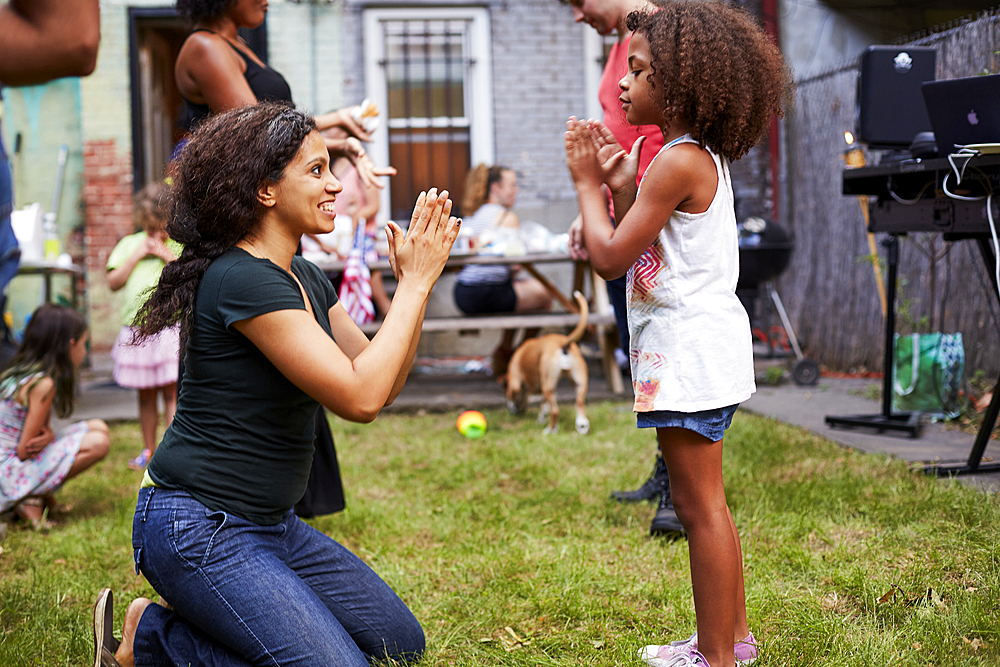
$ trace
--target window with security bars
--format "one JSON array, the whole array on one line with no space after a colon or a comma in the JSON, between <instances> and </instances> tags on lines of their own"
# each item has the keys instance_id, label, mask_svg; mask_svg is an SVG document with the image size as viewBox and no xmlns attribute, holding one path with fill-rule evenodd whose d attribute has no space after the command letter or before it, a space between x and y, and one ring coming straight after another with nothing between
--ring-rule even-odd
<instances>
[{"instance_id":1,"label":"window with security bars","mask_svg":"<svg viewBox=\"0 0 1000 667\"><path fill-rule=\"evenodd\" d=\"M373 9L366 26L366 44L378 58L376 63L368 62L369 71L375 70L374 82L369 78L369 96L381 102L385 124L375 142L399 173L390 179L388 189L388 218L407 221L418 193L433 187L449 190L453 201L460 202L465 174L474 163L492 161L492 119L490 108L487 65L488 51L476 41L486 17L479 10L451 11L431 10L401 15L399 11L383 14Z\"/></svg>"}]
</instances>

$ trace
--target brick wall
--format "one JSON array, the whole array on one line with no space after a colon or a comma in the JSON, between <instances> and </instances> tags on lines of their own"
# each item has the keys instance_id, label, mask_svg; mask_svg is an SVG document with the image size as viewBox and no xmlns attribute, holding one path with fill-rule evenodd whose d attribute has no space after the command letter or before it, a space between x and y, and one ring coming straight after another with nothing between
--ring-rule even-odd
<instances>
[{"instance_id":1,"label":"brick wall","mask_svg":"<svg viewBox=\"0 0 1000 667\"><path fill-rule=\"evenodd\" d=\"M520 175L519 207L538 207L569 200L575 202L575 192L565 164L564 141L565 121L571 115L586 116L582 28L574 23L571 8L554 0L520 0L516 2L497 3L491 10L493 58L494 109L496 132L496 162L514 168Z\"/></svg>"},{"instance_id":2,"label":"brick wall","mask_svg":"<svg viewBox=\"0 0 1000 667\"><path fill-rule=\"evenodd\" d=\"M121 295L112 293L107 285L105 266L108 255L121 237L132 231L131 203L132 199L131 103L129 64L128 6L158 4L153 0L110 0L102 2L101 21L102 40L95 73L81 80L83 147L83 174L82 191L86 280L85 294L91 333L91 348L104 351L110 348L120 328Z\"/></svg>"},{"instance_id":3,"label":"brick wall","mask_svg":"<svg viewBox=\"0 0 1000 667\"><path fill-rule=\"evenodd\" d=\"M111 293L105 278L105 267L109 254L120 239L133 231L132 206L132 163L130 150L121 150L113 139L84 141L84 169L83 200L85 204L85 231L84 235L85 263L88 279L87 299L89 308L93 346L97 349L109 349L120 327L120 299Z\"/></svg>"}]
</instances>

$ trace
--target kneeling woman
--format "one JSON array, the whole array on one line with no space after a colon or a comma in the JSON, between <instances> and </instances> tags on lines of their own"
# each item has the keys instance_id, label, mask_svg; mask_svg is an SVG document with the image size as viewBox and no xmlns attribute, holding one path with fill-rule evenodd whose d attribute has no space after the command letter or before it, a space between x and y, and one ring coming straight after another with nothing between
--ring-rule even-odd
<instances>
[{"instance_id":1,"label":"kneeling woman","mask_svg":"<svg viewBox=\"0 0 1000 667\"><path fill-rule=\"evenodd\" d=\"M314 419L321 404L347 420L369 422L399 394L413 358L429 294L443 268L459 227L446 192L421 194L406 235L391 222L388 231L391 262L398 281L397 293L378 333L370 342L347 315L322 271L294 254L301 235L327 233L334 229L334 200L342 187L330 172L327 149L311 118L282 104L258 104L212 117L199 127L175 164L173 204L167 232L185 247L180 258L165 268L158 285L138 317L141 335L149 336L179 321L186 350L186 369L176 415L150 462L138 499L132 536L136 566L172 609L138 598L126 611L122 645L111 636L111 592L102 590L95 609L96 665L135 664L259 665L263 664L368 666L369 659L411 660L421 656L426 642L420 624L387 584L348 550L298 519L291 510L305 489L313 453Z\"/></svg>"}]
</instances>

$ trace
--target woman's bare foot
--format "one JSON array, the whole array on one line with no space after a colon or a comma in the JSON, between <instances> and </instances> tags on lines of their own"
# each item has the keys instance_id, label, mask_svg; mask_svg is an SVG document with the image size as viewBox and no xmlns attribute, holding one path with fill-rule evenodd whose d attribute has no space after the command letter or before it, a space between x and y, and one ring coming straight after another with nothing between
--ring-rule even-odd
<instances>
[{"instance_id":1,"label":"woman's bare foot","mask_svg":"<svg viewBox=\"0 0 1000 667\"><path fill-rule=\"evenodd\" d=\"M137 627L144 611L153 602L146 598L136 598L127 608L124 618L121 643L115 654L116 661L123 667L134 667L134 659L133 646Z\"/></svg>"}]
</instances>

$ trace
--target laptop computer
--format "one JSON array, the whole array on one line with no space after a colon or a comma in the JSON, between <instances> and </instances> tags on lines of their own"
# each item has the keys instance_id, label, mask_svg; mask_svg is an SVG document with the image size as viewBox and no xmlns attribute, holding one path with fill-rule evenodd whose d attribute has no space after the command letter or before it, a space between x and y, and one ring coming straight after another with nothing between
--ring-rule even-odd
<instances>
[{"instance_id":1,"label":"laptop computer","mask_svg":"<svg viewBox=\"0 0 1000 667\"><path fill-rule=\"evenodd\" d=\"M956 152L963 146L981 146L1000 143L1000 74L924 82L921 87L940 157Z\"/></svg>"}]
</instances>

